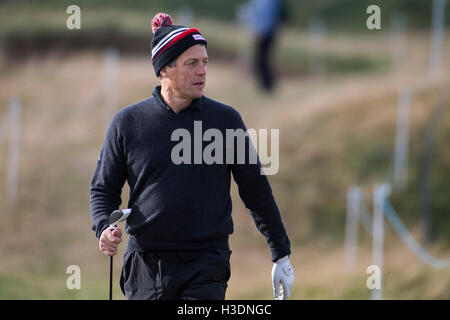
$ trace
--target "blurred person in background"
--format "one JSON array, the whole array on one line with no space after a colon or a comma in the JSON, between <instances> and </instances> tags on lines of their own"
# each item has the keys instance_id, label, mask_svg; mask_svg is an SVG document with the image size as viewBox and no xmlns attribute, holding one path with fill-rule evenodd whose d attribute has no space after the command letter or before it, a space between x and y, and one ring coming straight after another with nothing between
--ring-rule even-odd
<instances>
[{"instance_id":1,"label":"blurred person in background","mask_svg":"<svg viewBox=\"0 0 450 320\"><path fill-rule=\"evenodd\" d=\"M259 86L267 92L271 92L275 86L275 77L271 62L274 44L281 24L286 20L287 13L285 3L281 0L251 0L248 5L247 10L247 15L249 19L249 24L254 37L254 48L253 52L254 58L254 72Z\"/></svg>"},{"instance_id":2,"label":"blurred person in background","mask_svg":"<svg viewBox=\"0 0 450 320\"><path fill-rule=\"evenodd\" d=\"M290 296L294 279L294 273L290 263L290 242L284 227L267 178L261 171L261 163L194 163L175 164L173 160L173 150L178 144L173 139L174 132L181 129L195 139L195 121L200 121L203 128L211 128L219 131L224 135L227 129L247 131L239 112L233 108L203 96L205 86L208 58L206 40L197 29L174 25L170 16L166 14L157 14L152 21L153 39L151 43L153 68L162 85L155 87L152 97L122 109L115 116L107 132L90 188L90 199L92 228L98 238L101 252L109 256L117 254L118 245L122 239L121 228L110 230L108 220L110 213L120 207L122 188L127 181L131 189L128 207L133 210L126 223L126 230L130 235L124 257L120 285L127 299L210 299L221 300L225 298L227 284L231 274L230 263L229 235L233 232L232 209L230 190L231 173L238 186L240 195L255 222L258 229L265 237L270 249L273 263L272 278L275 299L286 299ZM225 153L231 152L237 158L237 153L224 148L223 159L228 159ZM194 160L202 149L196 151L194 141ZM246 135L245 143L250 146L251 140Z\"/></svg>"}]
</instances>

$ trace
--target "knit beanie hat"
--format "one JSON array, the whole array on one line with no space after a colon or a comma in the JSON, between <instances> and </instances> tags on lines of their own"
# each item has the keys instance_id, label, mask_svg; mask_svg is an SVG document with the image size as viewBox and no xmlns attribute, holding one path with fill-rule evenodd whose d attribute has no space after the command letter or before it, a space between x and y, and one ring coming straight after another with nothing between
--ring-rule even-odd
<instances>
[{"instance_id":1,"label":"knit beanie hat","mask_svg":"<svg viewBox=\"0 0 450 320\"><path fill-rule=\"evenodd\" d=\"M190 47L197 44L202 44L207 45L207 41L200 33L198 29L194 28L189 28L182 26L173 25L173 21L169 14L159 13L154 16L151 23L154 36L151 42L151 56L156 76L159 76L160 70L166 65L173 61L182 53Z\"/></svg>"}]
</instances>

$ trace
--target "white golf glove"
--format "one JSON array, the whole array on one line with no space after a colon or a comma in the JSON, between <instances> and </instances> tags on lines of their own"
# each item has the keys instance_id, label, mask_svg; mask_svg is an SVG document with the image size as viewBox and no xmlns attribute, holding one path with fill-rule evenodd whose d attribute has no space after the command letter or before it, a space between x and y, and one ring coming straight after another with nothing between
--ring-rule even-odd
<instances>
[{"instance_id":1,"label":"white golf glove","mask_svg":"<svg viewBox=\"0 0 450 320\"><path fill-rule=\"evenodd\" d=\"M272 277L274 297L277 300L287 300L291 294L294 281L294 272L290 262L289 256L284 256L286 257L281 258L274 263L272 270Z\"/></svg>"}]
</instances>

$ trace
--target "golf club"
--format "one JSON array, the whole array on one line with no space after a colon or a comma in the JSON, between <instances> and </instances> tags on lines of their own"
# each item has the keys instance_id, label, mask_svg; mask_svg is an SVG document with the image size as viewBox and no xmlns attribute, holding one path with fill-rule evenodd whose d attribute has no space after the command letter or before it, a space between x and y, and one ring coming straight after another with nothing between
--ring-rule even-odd
<instances>
[{"instance_id":1,"label":"golf club","mask_svg":"<svg viewBox=\"0 0 450 320\"><path fill-rule=\"evenodd\" d=\"M126 220L130 214L132 210L130 209L124 209L122 210L116 210L111 213L109 218L109 222L110 224L109 228L112 232L116 227L116 223L121 222ZM109 300L112 300L112 290L113 270L113 256L110 256L110 273L109 294Z\"/></svg>"}]
</instances>

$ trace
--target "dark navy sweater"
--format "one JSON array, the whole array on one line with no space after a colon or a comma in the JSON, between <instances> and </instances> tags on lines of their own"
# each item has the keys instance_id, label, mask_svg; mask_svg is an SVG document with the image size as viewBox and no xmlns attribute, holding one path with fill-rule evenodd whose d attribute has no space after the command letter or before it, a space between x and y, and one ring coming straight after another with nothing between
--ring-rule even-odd
<instances>
[{"instance_id":1,"label":"dark navy sweater","mask_svg":"<svg viewBox=\"0 0 450 320\"><path fill-rule=\"evenodd\" d=\"M232 207L230 192L231 173L237 183L239 194L259 230L265 237L271 251L273 262L290 253L290 243L281 219L279 211L266 176L261 174L261 165L259 160L255 163L249 160L248 153L244 165L238 161L226 161L226 155L230 150L225 142L226 129L238 129L247 130L239 113L233 108L203 96L177 114L163 102L159 86L154 89L152 97L122 109L114 117L107 132L90 188L90 200L92 227L98 239L108 224L108 215L122 204L121 195L124 184L128 182L130 189L130 195L128 207L133 209L126 223L126 232L130 234L128 246L133 250L187 250L211 247L228 247L228 236L233 232ZM223 162L208 164L202 160L200 164L195 164L194 139L194 121L201 121L201 128L203 133L210 128L218 129L223 135ZM180 143L181 139L173 141L172 134L174 130L182 128L190 132L192 149L190 163L175 164L172 160L172 149ZM202 141L202 150L209 145L211 141ZM247 135L245 144L251 143ZM235 160L237 152L235 147L233 155Z\"/></svg>"}]
</instances>

